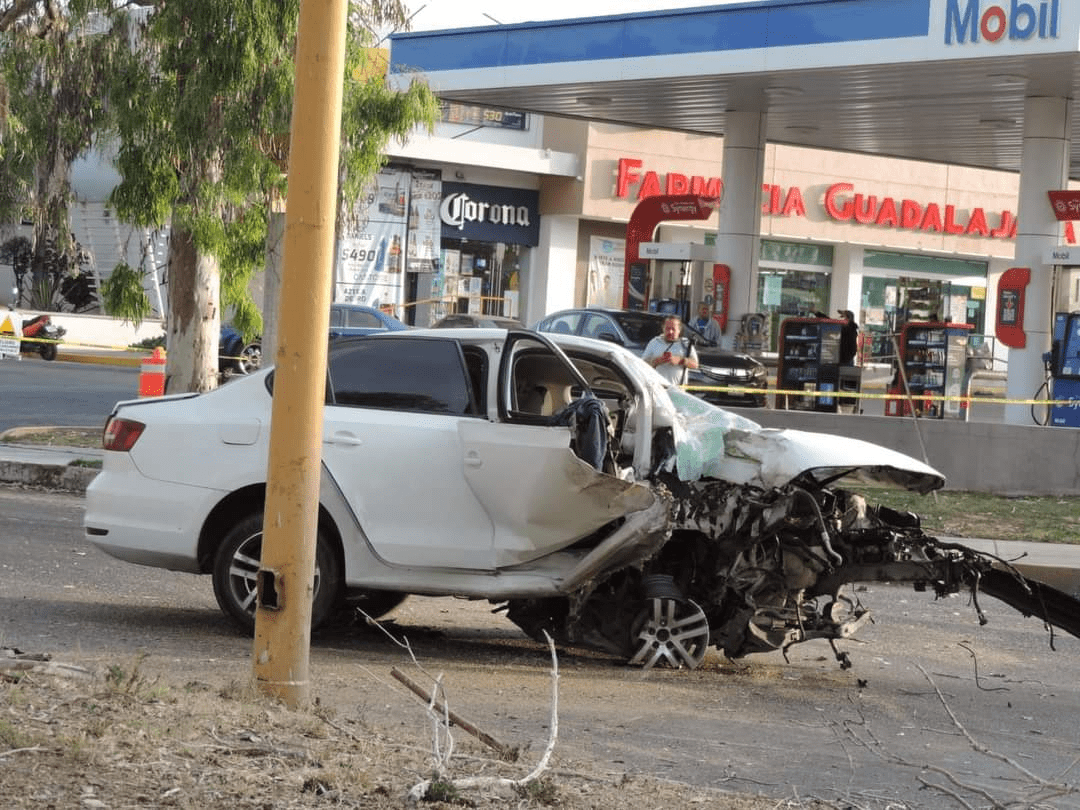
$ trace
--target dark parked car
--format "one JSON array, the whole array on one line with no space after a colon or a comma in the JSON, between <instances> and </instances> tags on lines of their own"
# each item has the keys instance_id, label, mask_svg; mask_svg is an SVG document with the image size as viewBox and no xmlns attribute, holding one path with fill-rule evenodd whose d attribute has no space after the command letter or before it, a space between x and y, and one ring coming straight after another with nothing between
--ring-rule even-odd
<instances>
[{"instance_id":1,"label":"dark parked car","mask_svg":"<svg viewBox=\"0 0 1080 810\"><path fill-rule=\"evenodd\" d=\"M748 355L721 349L684 320L681 334L693 343L699 358L700 368L689 372L687 384L693 393L714 404L733 406L762 407L766 406L767 370L761 362ZM535 325L535 331L572 334L604 340L623 346L640 356L651 339L661 333L666 314L598 307L587 307L554 312ZM747 393L712 390L695 390L693 386L732 386L760 389L761 393Z\"/></svg>"},{"instance_id":2,"label":"dark parked car","mask_svg":"<svg viewBox=\"0 0 1080 810\"><path fill-rule=\"evenodd\" d=\"M485 328L522 329L525 325L516 319L499 316L480 314L455 313L447 315L435 323L432 328Z\"/></svg>"},{"instance_id":3,"label":"dark parked car","mask_svg":"<svg viewBox=\"0 0 1080 810\"><path fill-rule=\"evenodd\" d=\"M411 328L383 310L364 305L337 303L331 305L329 335L331 339L347 336L364 335L387 331L401 331Z\"/></svg>"},{"instance_id":4,"label":"dark parked car","mask_svg":"<svg viewBox=\"0 0 1080 810\"><path fill-rule=\"evenodd\" d=\"M405 330L411 328L385 312L369 306L346 304L331 304L329 337L333 339L346 336L364 335L381 332ZM219 340L219 371L223 373L248 374L257 370L262 366L261 335L251 341L245 342L241 334L229 325L222 325Z\"/></svg>"},{"instance_id":5,"label":"dark parked car","mask_svg":"<svg viewBox=\"0 0 1080 810\"><path fill-rule=\"evenodd\" d=\"M229 325L223 324L220 329L219 342L219 372L230 372L236 374L249 374L259 369L262 363L261 346L261 337L257 336L250 341L245 341L241 333Z\"/></svg>"}]
</instances>

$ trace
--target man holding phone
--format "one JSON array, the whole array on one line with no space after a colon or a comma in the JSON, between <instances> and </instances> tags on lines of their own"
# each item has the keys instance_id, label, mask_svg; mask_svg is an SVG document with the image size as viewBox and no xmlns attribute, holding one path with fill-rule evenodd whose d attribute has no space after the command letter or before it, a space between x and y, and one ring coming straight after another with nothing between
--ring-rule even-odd
<instances>
[{"instance_id":1,"label":"man holding phone","mask_svg":"<svg viewBox=\"0 0 1080 810\"><path fill-rule=\"evenodd\" d=\"M676 316L669 316L664 320L662 333L653 338L646 346L642 358L673 384L685 384L688 369L697 369L699 364L696 351L689 340L681 337L682 325L681 319Z\"/></svg>"}]
</instances>

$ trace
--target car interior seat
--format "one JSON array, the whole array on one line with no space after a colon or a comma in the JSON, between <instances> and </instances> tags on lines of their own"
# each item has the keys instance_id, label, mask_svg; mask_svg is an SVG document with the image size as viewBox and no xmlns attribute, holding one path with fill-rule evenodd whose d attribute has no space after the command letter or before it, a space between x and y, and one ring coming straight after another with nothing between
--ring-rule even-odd
<instances>
[{"instance_id":1,"label":"car interior seat","mask_svg":"<svg viewBox=\"0 0 1080 810\"><path fill-rule=\"evenodd\" d=\"M570 334L571 330L567 323L560 321L555 323L553 328L553 332L557 333L566 334Z\"/></svg>"},{"instance_id":2,"label":"car interior seat","mask_svg":"<svg viewBox=\"0 0 1080 810\"><path fill-rule=\"evenodd\" d=\"M517 410L523 413L529 414L540 415L545 413L544 406L548 396L548 392L546 386L536 385L531 386L526 386L517 392Z\"/></svg>"},{"instance_id":3,"label":"car interior seat","mask_svg":"<svg viewBox=\"0 0 1080 810\"><path fill-rule=\"evenodd\" d=\"M540 413L545 416L550 416L560 411L569 405L572 400L570 386L557 383L544 386L545 394Z\"/></svg>"}]
</instances>

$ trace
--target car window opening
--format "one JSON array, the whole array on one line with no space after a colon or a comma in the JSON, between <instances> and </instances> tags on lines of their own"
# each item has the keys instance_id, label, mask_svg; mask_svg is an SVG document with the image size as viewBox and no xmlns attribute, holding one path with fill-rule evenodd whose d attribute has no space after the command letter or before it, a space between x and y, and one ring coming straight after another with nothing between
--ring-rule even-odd
<instances>
[{"instance_id":1,"label":"car window opening","mask_svg":"<svg viewBox=\"0 0 1080 810\"><path fill-rule=\"evenodd\" d=\"M591 390L584 389L562 360L550 352L529 349L518 353L514 360L512 389L514 398L509 413L511 420L532 424L568 426L571 430L571 450L594 468L615 475L622 464L630 465L632 458L621 459L622 438L634 397L629 386L609 369L593 362L572 359L578 371L589 383Z\"/></svg>"},{"instance_id":2,"label":"car window opening","mask_svg":"<svg viewBox=\"0 0 1080 810\"><path fill-rule=\"evenodd\" d=\"M472 395L472 404L470 412L476 415L487 415L487 397L488 365L486 352L482 348L475 346L462 346L462 352Z\"/></svg>"}]
</instances>

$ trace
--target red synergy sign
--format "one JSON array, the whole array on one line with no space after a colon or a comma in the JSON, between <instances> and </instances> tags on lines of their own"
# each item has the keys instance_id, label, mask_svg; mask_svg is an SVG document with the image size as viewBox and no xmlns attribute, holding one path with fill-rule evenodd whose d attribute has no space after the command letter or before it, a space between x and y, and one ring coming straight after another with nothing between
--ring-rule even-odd
<instances>
[{"instance_id":1,"label":"red synergy sign","mask_svg":"<svg viewBox=\"0 0 1080 810\"><path fill-rule=\"evenodd\" d=\"M674 220L707 220L719 203L719 198L693 195L656 195L645 199L636 206L627 226L624 273L624 287L623 308L631 307L632 270L633 266L641 264L638 258L640 243L651 240L660 222ZM640 302L642 309L647 303L647 290L643 287L640 291L643 297Z\"/></svg>"},{"instance_id":2,"label":"red synergy sign","mask_svg":"<svg viewBox=\"0 0 1080 810\"><path fill-rule=\"evenodd\" d=\"M1080 220L1080 191L1068 190L1048 191L1053 210L1056 217L1059 221L1069 221Z\"/></svg>"}]
</instances>

